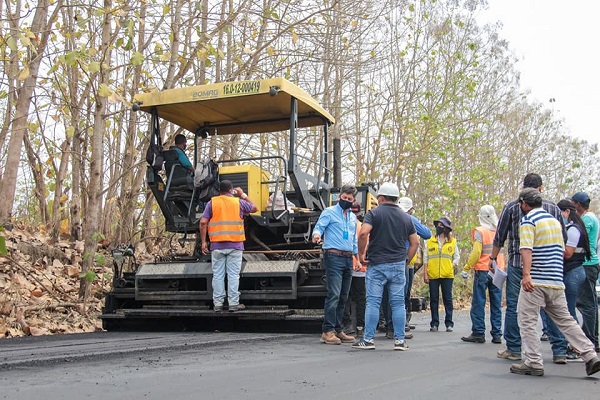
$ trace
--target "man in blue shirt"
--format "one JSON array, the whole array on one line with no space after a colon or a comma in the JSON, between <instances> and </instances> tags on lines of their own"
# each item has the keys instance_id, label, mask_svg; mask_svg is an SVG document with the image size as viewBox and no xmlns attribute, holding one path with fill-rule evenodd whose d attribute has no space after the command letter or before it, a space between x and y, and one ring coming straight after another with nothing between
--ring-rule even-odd
<instances>
[{"instance_id":1,"label":"man in blue shirt","mask_svg":"<svg viewBox=\"0 0 600 400\"><path fill-rule=\"evenodd\" d=\"M186 148L186 139L185 135L181 134L177 134L175 137L175 145L174 149L175 149L178 155L178 159L181 165L193 173L194 170L192 164L189 159L185 152Z\"/></svg>"},{"instance_id":2,"label":"man in blue shirt","mask_svg":"<svg viewBox=\"0 0 600 400\"><path fill-rule=\"evenodd\" d=\"M354 258L358 251L356 227L357 218L350 209L357 193L355 186L346 185L342 186L338 204L327 208L322 212L313 230L313 235L312 239L315 244L323 241L323 265L326 277L326 288L327 294L324 305L324 318L320 342L327 344L341 344L341 342L353 342L355 338L344 333L342 325L342 319L351 284Z\"/></svg>"}]
</instances>

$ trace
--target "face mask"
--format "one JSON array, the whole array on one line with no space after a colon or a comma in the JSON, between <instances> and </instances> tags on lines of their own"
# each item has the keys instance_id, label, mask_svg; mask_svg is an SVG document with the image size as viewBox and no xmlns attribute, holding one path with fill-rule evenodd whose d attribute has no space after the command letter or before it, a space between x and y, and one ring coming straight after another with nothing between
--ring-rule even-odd
<instances>
[{"instance_id":1,"label":"face mask","mask_svg":"<svg viewBox=\"0 0 600 400\"><path fill-rule=\"evenodd\" d=\"M568 218L564 218L563 216L563 222L566 226L569 222L569 219Z\"/></svg>"},{"instance_id":2,"label":"face mask","mask_svg":"<svg viewBox=\"0 0 600 400\"><path fill-rule=\"evenodd\" d=\"M442 234L443 232L444 234L444 229L446 229L442 226L436 226L436 232L438 236Z\"/></svg>"},{"instance_id":3,"label":"face mask","mask_svg":"<svg viewBox=\"0 0 600 400\"><path fill-rule=\"evenodd\" d=\"M343 210L347 210L351 208L352 204L352 202L342 199L340 199L338 203Z\"/></svg>"}]
</instances>

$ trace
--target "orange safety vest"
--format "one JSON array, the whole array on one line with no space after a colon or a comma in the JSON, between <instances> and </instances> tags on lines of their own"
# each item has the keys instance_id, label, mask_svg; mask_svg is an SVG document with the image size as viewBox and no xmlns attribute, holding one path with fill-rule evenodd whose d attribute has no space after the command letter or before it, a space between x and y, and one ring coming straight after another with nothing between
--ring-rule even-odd
<instances>
[{"instance_id":1,"label":"orange safety vest","mask_svg":"<svg viewBox=\"0 0 600 400\"><path fill-rule=\"evenodd\" d=\"M489 271L489 259L492 252L493 246L493 242L496 231L480 226L472 230L471 234L473 242L475 239L475 232L477 231L481 234L482 238L482 252L478 262L474 265L473 269L480 271ZM499 267L504 270L504 259L503 254L499 253L496 262Z\"/></svg>"},{"instance_id":2,"label":"orange safety vest","mask_svg":"<svg viewBox=\"0 0 600 400\"><path fill-rule=\"evenodd\" d=\"M212 216L208 224L208 231L210 242L241 242L245 241L244 223L243 219L240 215L240 200L235 197L223 195L212 197Z\"/></svg>"}]
</instances>

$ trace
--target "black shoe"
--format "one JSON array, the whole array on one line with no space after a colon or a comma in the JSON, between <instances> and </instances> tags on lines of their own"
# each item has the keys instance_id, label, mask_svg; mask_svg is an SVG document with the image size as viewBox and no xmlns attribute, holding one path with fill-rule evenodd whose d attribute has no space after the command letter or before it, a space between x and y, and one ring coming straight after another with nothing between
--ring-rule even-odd
<instances>
[{"instance_id":1,"label":"black shoe","mask_svg":"<svg viewBox=\"0 0 600 400\"><path fill-rule=\"evenodd\" d=\"M540 339L542 341L549 341L549 338L547 334L545 333L543 333Z\"/></svg>"},{"instance_id":2,"label":"black shoe","mask_svg":"<svg viewBox=\"0 0 600 400\"><path fill-rule=\"evenodd\" d=\"M586 372L588 376L592 375L600 371L600 360L597 356L587 362L586 363Z\"/></svg>"},{"instance_id":3,"label":"black shoe","mask_svg":"<svg viewBox=\"0 0 600 400\"><path fill-rule=\"evenodd\" d=\"M357 349L369 350L373 350L375 349L375 345L372 341L368 341L363 338L352 344L352 346L350 347Z\"/></svg>"},{"instance_id":4,"label":"black shoe","mask_svg":"<svg viewBox=\"0 0 600 400\"><path fill-rule=\"evenodd\" d=\"M438 327L436 326L432 326L431 328L430 326L430 331L433 332L438 332Z\"/></svg>"},{"instance_id":5,"label":"black shoe","mask_svg":"<svg viewBox=\"0 0 600 400\"><path fill-rule=\"evenodd\" d=\"M409 333L405 333L405 339L412 339L414 337L413 333L407 332Z\"/></svg>"},{"instance_id":6,"label":"black shoe","mask_svg":"<svg viewBox=\"0 0 600 400\"><path fill-rule=\"evenodd\" d=\"M461 340L466 342L475 343L485 343L486 340L484 336L476 336L472 334L466 337L461 337Z\"/></svg>"},{"instance_id":7,"label":"black shoe","mask_svg":"<svg viewBox=\"0 0 600 400\"><path fill-rule=\"evenodd\" d=\"M401 351L405 351L409 349L408 345L402 340L396 340L394 346L394 350Z\"/></svg>"},{"instance_id":8,"label":"black shoe","mask_svg":"<svg viewBox=\"0 0 600 400\"><path fill-rule=\"evenodd\" d=\"M492 343L499 344L503 343L502 342L502 341L501 337L493 337L492 339Z\"/></svg>"},{"instance_id":9,"label":"black shoe","mask_svg":"<svg viewBox=\"0 0 600 400\"><path fill-rule=\"evenodd\" d=\"M217 312L223 312L224 308L224 306L222 305L215 305L214 307L214 311Z\"/></svg>"}]
</instances>

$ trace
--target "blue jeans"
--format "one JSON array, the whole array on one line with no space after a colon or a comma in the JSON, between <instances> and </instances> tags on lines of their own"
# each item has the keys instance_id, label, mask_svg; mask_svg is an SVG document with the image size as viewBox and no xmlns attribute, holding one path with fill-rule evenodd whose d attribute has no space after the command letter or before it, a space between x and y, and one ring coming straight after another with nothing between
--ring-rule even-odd
<instances>
[{"instance_id":1,"label":"blue jeans","mask_svg":"<svg viewBox=\"0 0 600 400\"><path fill-rule=\"evenodd\" d=\"M542 333L548 335L548 315L545 313L543 307L540 311L540 315L542 324Z\"/></svg>"},{"instance_id":2,"label":"blue jeans","mask_svg":"<svg viewBox=\"0 0 600 400\"><path fill-rule=\"evenodd\" d=\"M493 338L499 338L502 334L502 312L501 307L502 295L502 291L492 283L492 279L487 271L475 271L473 286L473 294L470 315L472 322L472 332L474 336L485 336L485 314L486 292L489 292L490 306L490 312L491 334Z\"/></svg>"},{"instance_id":3,"label":"blue jeans","mask_svg":"<svg viewBox=\"0 0 600 400\"><path fill-rule=\"evenodd\" d=\"M405 267L405 273L406 277L405 292L404 296L405 300L406 319L406 323L408 326L409 315L412 310L410 298L410 294L414 278L414 268ZM394 332L394 324L393 324L391 308L389 302L389 297L386 290L383 295L383 302L382 307L384 315L385 315L386 329L387 332Z\"/></svg>"},{"instance_id":4,"label":"blue jeans","mask_svg":"<svg viewBox=\"0 0 600 400\"><path fill-rule=\"evenodd\" d=\"M520 331L517 319L517 305L520 292L522 276L522 270L519 266L515 266L509 263L507 269L506 292L506 306L504 328L504 337L508 350L513 353L521 354L521 340Z\"/></svg>"},{"instance_id":5,"label":"blue jeans","mask_svg":"<svg viewBox=\"0 0 600 400\"><path fill-rule=\"evenodd\" d=\"M453 319L453 303L452 294L453 278L440 278L429 280L431 319L430 327L439 327L439 296L440 288L441 286L442 296L445 312L445 319L444 323L447 328L454 326Z\"/></svg>"},{"instance_id":6,"label":"blue jeans","mask_svg":"<svg viewBox=\"0 0 600 400\"><path fill-rule=\"evenodd\" d=\"M324 304L324 318L322 328L322 332L329 332L334 330L339 333L343 330L342 326L342 322L345 306L349 293L352 279L353 261L353 257L347 257L330 253L324 253L323 263L326 276L326 285L327 295Z\"/></svg>"},{"instance_id":7,"label":"blue jeans","mask_svg":"<svg viewBox=\"0 0 600 400\"><path fill-rule=\"evenodd\" d=\"M586 279L583 284L582 284L577 302L577 307L582 315L582 328L585 334L593 343L595 348L599 348L598 333L599 335L598 316L598 301L595 289L595 285L599 275L599 265L598 264L591 266L583 266L586 274Z\"/></svg>"},{"instance_id":8,"label":"blue jeans","mask_svg":"<svg viewBox=\"0 0 600 400\"><path fill-rule=\"evenodd\" d=\"M581 287L584 283L586 279L586 274L585 267L579 266L569 271L564 275L565 293L568 308L570 313L577 322L579 322L577 316L576 310L577 304L577 299L581 289Z\"/></svg>"},{"instance_id":9,"label":"blue jeans","mask_svg":"<svg viewBox=\"0 0 600 400\"><path fill-rule=\"evenodd\" d=\"M212 280L213 294L213 302L215 306L223 306L226 294L225 291L225 274L227 274L227 293L229 306L238 305L240 293L239 290L239 282L242 260L242 250L230 249L220 249L211 251L211 256L213 276Z\"/></svg>"},{"instance_id":10,"label":"blue jeans","mask_svg":"<svg viewBox=\"0 0 600 400\"><path fill-rule=\"evenodd\" d=\"M406 280L405 269L405 261L394 263L388 263L369 265L366 274L366 300L365 320L364 339L371 341L375 336L375 332L379 318L379 311L384 291L387 286L392 312L392 317L394 328L394 338L398 340L404 340L406 315L404 293Z\"/></svg>"}]
</instances>

